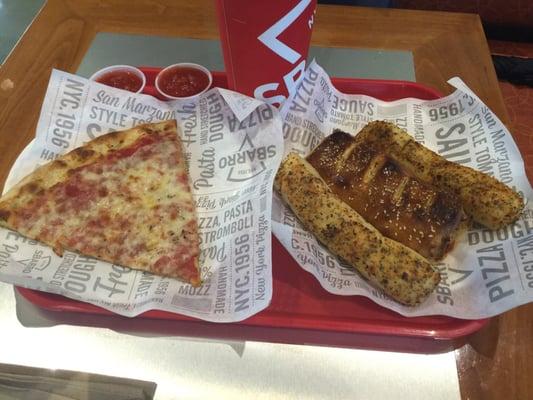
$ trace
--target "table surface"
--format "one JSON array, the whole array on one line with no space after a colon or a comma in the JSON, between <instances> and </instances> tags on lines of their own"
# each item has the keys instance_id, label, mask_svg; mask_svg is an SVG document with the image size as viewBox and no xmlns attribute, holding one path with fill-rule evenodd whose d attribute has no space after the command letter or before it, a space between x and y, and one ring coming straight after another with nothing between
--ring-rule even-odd
<instances>
[{"instance_id":1,"label":"table surface","mask_svg":"<svg viewBox=\"0 0 533 400\"><path fill-rule=\"evenodd\" d=\"M2 347L0 354L0 363L85 372L157 383L154 399L158 400L209 399L349 399L374 400L398 398L396 394L401 391L404 399L424 400L430 397L435 400L459 399L459 388L453 352L432 355L382 352L378 351L243 341L218 340L180 337L172 322L67 313L55 313L41 310L16 293L11 285L0 282L0 325L2 329L2 340L11 345Z\"/></svg>"},{"instance_id":2,"label":"table surface","mask_svg":"<svg viewBox=\"0 0 533 400\"><path fill-rule=\"evenodd\" d=\"M180 62L193 62L203 65L212 71L224 71L224 66L221 45L219 39L195 39L179 37L168 37L156 35L136 35L112 32L100 32L95 35L76 72L77 74L88 78L96 71L107 66L122 64L130 65L163 67ZM415 75L412 51L341 48L311 46L309 51L308 60L316 59L321 66L335 77L389 79L415 81Z\"/></svg>"},{"instance_id":3,"label":"table surface","mask_svg":"<svg viewBox=\"0 0 533 400\"><path fill-rule=\"evenodd\" d=\"M215 13L210 0L191 2L186 1L158 0L129 2L118 0L101 2L65 0L49 0L0 69L0 185L2 185L12 164L20 152L33 136L51 67L76 72L98 32L107 32L205 39L218 39ZM478 16L462 14L330 6L319 6L312 39L312 45L326 47L407 51L412 53L417 81L449 94L452 89L445 83L449 77L460 76L505 123L507 115ZM510 311L493 320L487 327L470 337L465 345L455 351L461 394L464 399L509 398L533 398L533 382L528 375L533 363L533 304ZM262 348L260 344L252 344L258 353L285 355L303 353L302 360L319 361L332 368L340 368L333 360L355 357L355 351L324 348L278 345ZM176 357L196 341L171 341L163 348L174 348ZM2 300L8 308L6 312L14 319L15 299L3 283L1 295L9 295L11 300ZM21 308L40 313L18 299L16 308L19 322L10 321L18 326L22 317ZM31 341L40 336L33 328L15 330ZM262 361L252 353L250 360L240 362L247 365ZM17 362L17 357L5 358L2 350L0 362ZM206 354L221 354L203 343ZM70 335L76 335L80 327L66 328ZM214 359L206 356L204 368ZM272 371L263 370L272 379ZM47 366L36 360L36 366ZM100 367L96 372L107 373ZM187 376L194 381L198 376ZM446 363L444 358L435 362ZM160 342L168 339L158 338Z\"/></svg>"}]
</instances>

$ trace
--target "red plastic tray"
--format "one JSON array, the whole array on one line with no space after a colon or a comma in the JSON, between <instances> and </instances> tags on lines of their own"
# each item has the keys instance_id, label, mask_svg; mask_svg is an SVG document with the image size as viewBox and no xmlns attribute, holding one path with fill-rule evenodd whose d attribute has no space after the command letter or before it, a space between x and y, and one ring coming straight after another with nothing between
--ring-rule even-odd
<instances>
[{"instance_id":1,"label":"red plastic tray","mask_svg":"<svg viewBox=\"0 0 533 400\"><path fill-rule=\"evenodd\" d=\"M165 324L165 330L179 335L303 344L311 344L420 352L446 351L461 344L466 336L478 330L487 323L488 319L478 320L464 320L441 316L433 316L408 318L384 308L361 296L338 296L326 292L312 275L301 269L280 243L273 236L273 299L268 308L242 322L229 324L211 323L180 315L161 311L150 311L140 315L135 319L154 319L172 321L171 325ZM409 97L424 99L434 99L440 97L437 91L413 82L380 80L344 79L332 79L333 83L341 92L364 94L388 101ZM124 319L102 308L56 295L18 287L19 292L32 303L47 310L78 313L114 315L113 319ZM146 93L155 95L154 80L159 68L143 67L147 80ZM226 73L214 72L213 86L227 87Z\"/></svg>"}]
</instances>

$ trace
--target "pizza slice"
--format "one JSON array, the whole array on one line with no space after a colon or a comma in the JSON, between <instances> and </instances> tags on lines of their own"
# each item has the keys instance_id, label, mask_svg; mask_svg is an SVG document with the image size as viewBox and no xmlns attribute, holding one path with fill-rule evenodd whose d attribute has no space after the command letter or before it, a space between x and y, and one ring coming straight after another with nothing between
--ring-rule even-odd
<instances>
[{"instance_id":1,"label":"pizza slice","mask_svg":"<svg viewBox=\"0 0 533 400\"><path fill-rule=\"evenodd\" d=\"M143 125L124 131L114 132L101 136L37 169L0 198L0 224L21 234L49 245L61 256L66 249L116 264L184 280L196 286L201 283L198 264L199 252L199 240L195 206L189 184L187 168L175 120Z\"/></svg>"}]
</instances>

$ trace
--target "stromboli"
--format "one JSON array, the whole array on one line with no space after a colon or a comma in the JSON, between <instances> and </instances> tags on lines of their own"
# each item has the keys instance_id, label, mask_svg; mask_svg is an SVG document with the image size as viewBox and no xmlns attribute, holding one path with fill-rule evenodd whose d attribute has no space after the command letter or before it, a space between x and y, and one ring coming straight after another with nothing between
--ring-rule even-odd
<instances>
[{"instance_id":1,"label":"stromboli","mask_svg":"<svg viewBox=\"0 0 533 400\"><path fill-rule=\"evenodd\" d=\"M351 207L384 235L409 247L428 259L440 260L451 250L457 238L465 228L467 219L464 213L458 196L450 190L439 190L421 181L407 172L377 141L371 141L359 136L353 137L347 133L337 130L323 140L306 158L337 196Z\"/></svg>"},{"instance_id":2,"label":"stromboli","mask_svg":"<svg viewBox=\"0 0 533 400\"><path fill-rule=\"evenodd\" d=\"M462 165L451 162L418 143L405 131L391 123L380 121L368 123L357 135L357 140L373 143L388 151L400 164L404 168L421 180L435 186L437 189L450 190L459 196L465 212L477 222L491 229L499 229L517 220L524 206L524 202L521 196L512 189L491 176Z\"/></svg>"}]
</instances>

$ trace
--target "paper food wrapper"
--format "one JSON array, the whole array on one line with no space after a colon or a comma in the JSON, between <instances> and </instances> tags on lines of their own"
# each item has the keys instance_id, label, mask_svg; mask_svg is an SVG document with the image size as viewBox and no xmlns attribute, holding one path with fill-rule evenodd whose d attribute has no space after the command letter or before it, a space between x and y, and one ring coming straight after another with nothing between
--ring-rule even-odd
<instances>
[{"instance_id":1,"label":"paper food wrapper","mask_svg":"<svg viewBox=\"0 0 533 400\"><path fill-rule=\"evenodd\" d=\"M12 231L0 227L0 280L20 286L59 294L100 306L119 314L131 317L148 310L165 310L216 322L232 322L244 319L269 306L272 294L271 249L271 213L273 180L280 163L283 150L282 126L278 111L260 101L223 89L212 89L194 100L160 101L148 95L136 94L102 85L72 74L54 70L51 76L34 140L18 158L10 173L4 191L12 186L37 167L109 131L126 129L144 123L177 119L185 154L189 162L190 180L199 220L202 286L196 288L177 280L158 276L67 252L60 258L49 247L28 239Z\"/></svg>"},{"instance_id":2,"label":"paper food wrapper","mask_svg":"<svg viewBox=\"0 0 533 400\"><path fill-rule=\"evenodd\" d=\"M501 122L459 78L453 78L448 82L458 90L449 96L430 101L409 98L391 102L385 102L367 96L344 94L335 89L326 72L314 61L308 68L295 92L284 104L281 110L286 154L293 151L305 156L336 128L355 134L367 123L374 120L390 121L407 130L416 140L447 159L487 173L519 191L527 199L533 198L532 190L525 174L523 161L511 135ZM351 268L344 266L301 225L287 206L275 195L273 206L273 232L302 268L314 275L327 291L340 295L362 295L385 307L406 316L445 315L467 319L475 319L489 317L526 303L533 301L533 207L528 203L519 221L496 232L479 226L469 230L446 258L435 266L441 274L441 283L424 303L416 307L402 306L365 281Z\"/></svg>"}]
</instances>

